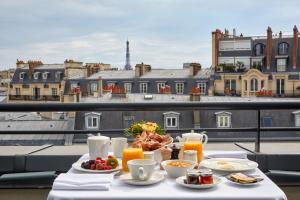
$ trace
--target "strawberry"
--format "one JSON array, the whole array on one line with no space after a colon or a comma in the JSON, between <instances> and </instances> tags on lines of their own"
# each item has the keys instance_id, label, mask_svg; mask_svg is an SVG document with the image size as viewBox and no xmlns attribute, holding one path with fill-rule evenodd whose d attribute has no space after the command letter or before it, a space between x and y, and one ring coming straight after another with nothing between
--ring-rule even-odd
<instances>
[{"instance_id":1,"label":"strawberry","mask_svg":"<svg viewBox=\"0 0 300 200\"><path fill-rule=\"evenodd\" d=\"M109 155L108 158L113 158L113 156L111 155Z\"/></svg>"},{"instance_id":2,"label":"strawberry","mask_svg":"<svg viewBox=\"0 0 300 200\"><path fill-rule=\"evenodd\" d=\"M101 157L97 157L96 160L97 161L98 160L102 160L102 158Z\"/></svg>"}]
</instances>

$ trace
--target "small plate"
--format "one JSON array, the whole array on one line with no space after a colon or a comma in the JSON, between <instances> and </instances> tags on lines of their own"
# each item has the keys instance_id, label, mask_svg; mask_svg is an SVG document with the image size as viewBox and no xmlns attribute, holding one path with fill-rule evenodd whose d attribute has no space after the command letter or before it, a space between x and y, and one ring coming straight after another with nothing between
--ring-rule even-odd
<instances>
[{"instance_id":1,"label":"small plate","mask_svg":"<svg viewBox=\"0 0 300 200\"><path fill-rule=\"evenodd\" d=\"M201 166L214 170L228 172L242 172L252 170L257 168L258 167L258 163L255 162L247 159L243 159L227 158L211 158L213 159L208 159L204 160L201 162Z\"/></svg>"},{"instance_id":2,"label":"small plate","mask_svg":"<svg viewBox=\"0 0 300 200\"><path fill-rule=\"evenodd\" d=\"M230 179L230 175L226 176L226 179L231 183L238 185L246 186L250 186L260 184L260 182L261 182L265 179L261 177L260 176L248 175L247 176L254 178L256 178L257 181L253 183L242 183L236 182Z\"/></svg>"},{"instance_id":3,"label":"small plate","mask_svg":"<svg viewBox=\"0 0 300 200\"><path fill-rule=\"evenodd\" d=\"M188 188L199 189L206 189L211 188L216 186L221 182L221 178L217 176L213 175L213 184L189 184L185 183L186 177L187 176L182 176L177 178L176 181L176 183L180 185Z\"/></svg>"},{"instance_id":4,"label":"small plate","mask_svg":"<svg viewBox=\"0 0 300 200\"><path fill-rule=\"evenodd\" d=\"M165 178L165 177L162 173L158 172L153 172L153 173L150 179L145 181L137 180L132 179L132 177L130 173L127 173L120 176L120 180L121 180L128 184L133 185L139 185L141 186L146 185L150 185L158 183L164 180Z\"/></svg>"},{"instance_id":5,"label":"small plate","mask_svg":"<svg viewBox=\"0 0 300 200\"><path fill-rule=\"evenodd\" d=\"M97 170L85 169L81 167L82 162L86 162L88 160L80 161L76 162L72 164L72 168L79 171L83 172L92 173L110 173L120 171L122 168L122 161L118 159L119 166L117 168L109 170Z\"/></svg>"}]
</instances>

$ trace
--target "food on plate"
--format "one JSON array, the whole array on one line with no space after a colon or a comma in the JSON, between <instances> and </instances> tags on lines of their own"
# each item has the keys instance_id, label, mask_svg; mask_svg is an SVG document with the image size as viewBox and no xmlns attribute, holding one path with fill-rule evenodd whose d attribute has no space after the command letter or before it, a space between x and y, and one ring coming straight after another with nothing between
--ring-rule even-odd
<instances>
[{"instance_id":1,"label":"food on plate","mask_svg":"<svg viewBox=\"0 0 300 200\"><path fill-rule=\"evenodd\" d=\"M109 155L107 159L103 159L99 157L94 160L89 160L81 163L81 167L84 169L95 170L109 170L116 169L119 165L118 160L114 157Z\"/></svg>"},{"instance_id":2,"label":"food on plate","mask_svg":"<svg viewBox=\"0 0 300 200\"><path fill-rule=\"evenodd\" d=\"M151 151L162 148L164 146L171 143L172 141L171 136L169 135L160 135L156 133L143 131L140 135L136 136L134 142L132 143L132 147L138 148L142 148L144 152L145 151Z\"/></svg>"},{"instance_id":3,"label":"food on plate","mask_svg":"<svg viewBox=\"0 0 300 200\"><path fill-rule=\"evenodd\" d=\"M192 164L188 162L184 161L170 161L172 162L168 162L167 166L168 164L168 166L179 167L188 167L192 166Z\"/></svg>"},{"instance_id":4,"label":"food on plate","mask_svg":"<svg viewBox=\"0 0 300 200\"><path fill-rule=\"evenodd\" d=\"M217 166L218 165L220 169L225 170L234 170L235 168L231 163L223 160L221 160L217 162Z\"/></svg>"},{"instance_id":5,"label":"food on plate","mask_svg":"<svg viewBox=\"0 0 300 200\"><path fill-rule=\"evenodd\" d=\"M257 182L257 179L253 177L246 175L242 173L234 173L229 175L229 179L234 182L245 184L253 183Z\"/></svg>"},{"instance_id":6,"label":"food on plate","mask_svg":"<svg viewBox=\"0 0 300 200\"><path fill-rule=\"evenodd\" d=\"M149 132L156 133L160 135L164 135L165 133L165 132L157 123L151 122L139 121L141 122L136 122L132 124L129 128L124 130L125 135L128 136L135 137L143 133L144 132Z\"/></svg>"}]
</instances>

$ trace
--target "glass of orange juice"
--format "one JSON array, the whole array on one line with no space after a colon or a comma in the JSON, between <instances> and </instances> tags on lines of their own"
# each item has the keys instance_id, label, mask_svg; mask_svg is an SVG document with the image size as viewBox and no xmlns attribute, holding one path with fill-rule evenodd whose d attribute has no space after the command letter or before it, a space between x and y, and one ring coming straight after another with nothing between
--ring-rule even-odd
<instances>
[{"instance_id":1,"label":"glass of orange juice","mask_svg":"<svg viewBox=\"0 0 300 200\"><path fill-rule=\"evenodd\" d=\"M183 150L193 150L197 151L197 160L199 164L202 160L203 154L202 142L198 141L188 141L184 143Z\"/></svg>"},{"instance_id":2,"label":"glass of orange juice","mask_svg":"<svg viewBox=\"0 0 300 200\"><path fill-rule=\"evenodd\" d=\"M123 171L128 172L128 170L129 172L127 163L129 160L138 159L144 159L144 154L142 148L127 148L123 150L122 163L122 165Z\"/></svg>"}]
</instances>

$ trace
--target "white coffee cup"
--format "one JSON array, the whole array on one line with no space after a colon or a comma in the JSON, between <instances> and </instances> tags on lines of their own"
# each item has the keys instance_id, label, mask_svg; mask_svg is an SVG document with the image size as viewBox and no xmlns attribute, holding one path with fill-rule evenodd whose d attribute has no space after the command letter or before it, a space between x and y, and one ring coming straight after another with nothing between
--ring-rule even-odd
<instances>
[{"instance_id":1,"label":"white coffee cup","mask_svg":"<svg viewBox=\"0 0 300 200\"><path fill-rule=\"evenodd\" d=\"M115 157L120 158L122 157L123 150L128 147L127 138L123 137L117 137L115 138L111 138L111 145L113 153Z\"/></svg>"},{"instance_id":2,"label":"white coffee cup","mask_svg":"<svg viewBox=\"0 0 300 200\"><path fill-rule=\"evenodd\" d=\"M90 136L92 137L88 137L87 141L89 150L89 153L90 159L96 159L97 157L106 158L108 155L108 153L110 141L109 137L103 136Z\"/></svg>"},{"instance_id":3,"label":"white coffee cup","mask_svg":"<svg viewBox=\"0 0 300 200\"><path fill-rule=\"evenodd\" d=\"M152 175L154 171L155 165L156 164L154 160L144 159L134 159L136 160L131 160L127 162L130 174L131 174L132 178L133 179L137 180L144 181L148 180Z\"/></svg>"},{"instance_id":4,"label":"white coffee cup","mask_svg":"<svg viewBox=\"0 0 300 200\"><path fill-rule=\"evenodd\" d=\"M144 159L154 160L155 162L154 156L154 152L152 151L146 151L142 152L144 153Z\"/></svg>"}]
</instances>

